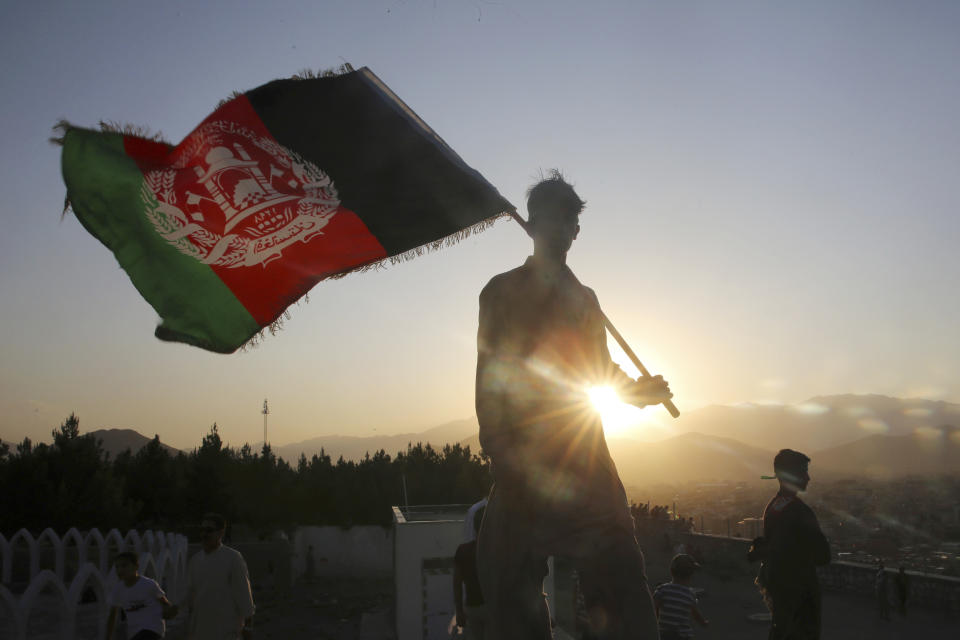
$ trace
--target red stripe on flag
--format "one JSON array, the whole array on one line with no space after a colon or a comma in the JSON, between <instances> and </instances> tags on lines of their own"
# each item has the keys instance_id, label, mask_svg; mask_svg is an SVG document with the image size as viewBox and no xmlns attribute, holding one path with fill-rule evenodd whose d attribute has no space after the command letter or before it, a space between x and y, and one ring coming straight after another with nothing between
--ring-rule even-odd
<instances>
[{"instance_id":1,"label":"red stripe on flag","mask_svg":"<svg viewBox=\"0 0 960 640\"><path fill-rule=\"evenodd\" d=\"M175 148L135 137L125 137L125 151L138 163L157 202L150 205L152 222L171 242L188 249L211 268L261 326L271 322L319 280L387 256L386 250L354 212L340 206L326 167L315 167L292 154L276 141L243 95L218 108Z\"/></svg>"},{"instance_id":2,"label":"red stripe on flag","mask_svg":"<svg viewBox=\"0 0 960 640\"><path fill-rule=\"evenodd\" d=\"M387 257L386 251L374 238L360 219L350 210L340 208L318 235L307 242L298 242L285 248L281 257L262 265L233 268L214 267L214 271L233 292L256 320L263 325L275 320L283 311L323 278L366 263Z\"/></svg>"}]
</instances>

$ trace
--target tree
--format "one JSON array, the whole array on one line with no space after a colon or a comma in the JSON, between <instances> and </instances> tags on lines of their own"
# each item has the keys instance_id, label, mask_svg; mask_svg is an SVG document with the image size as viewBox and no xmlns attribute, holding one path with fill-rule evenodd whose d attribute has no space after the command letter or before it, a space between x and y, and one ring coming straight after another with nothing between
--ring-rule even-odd
<instances>
[{"instance_id":1,"label":"tree","mask_svg":"<svg viewBox=\"0 0 960 640\"><path fill-rule=\"evenodd\" d=\"M64 447L68 446L79 437L79 419L73 411L68 418L62 423L59 429L52 430L52 436L54 440L54 446Z\"/></svg>"}]
</instances>

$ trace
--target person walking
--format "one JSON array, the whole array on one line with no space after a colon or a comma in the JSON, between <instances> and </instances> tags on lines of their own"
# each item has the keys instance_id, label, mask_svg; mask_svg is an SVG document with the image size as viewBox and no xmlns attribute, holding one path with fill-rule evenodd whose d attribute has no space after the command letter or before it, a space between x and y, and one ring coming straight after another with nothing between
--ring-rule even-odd
<instances>
[{"instance_id":1,"label":"person walking","mask_svg":"<svg viewBox=\"0 0 960 640\"><path fill-rule=\"evenodd\" d=\"M188 611L187 640L235 640L250 637L252 620L255 610L246 563L239 551L222 544L226 526L224 518L218 514L210 513L204 515L201 525L202 535L202 549L190 559L187 572L187 586L184 606Z\"/></svg>"},{"instance_id":2,"label":"person walking","mask_svg":"<svg viewBox=\"0 0 960 640\"><path fill-rule=\"evenodd\" d=\"M698 606L696 594L690 586L695 571L700 568L699 563L689 554L679 554L674 556L670 564L671 582L659 585L654 591L653 595L658 621L660 640L691 640L694 636L692 620L696 620L703 627L709 626L709 622L702 614Z\"/></svg>"},{"instance_id":3,"label":"person walking","mask_svg":"<svg viewBox=\"0 0 960 640\"><path fill-rule=\"evenodd\" d=\"M135 552L126 551L118 554L114 565L119 581L108 596L108 603L110 610L106 627L106 640L112 640L119 612L123 611L126 621L127 640L157 640L165 636L165 627L164 618L176 616L176 607L172 606L159 584L154 580L139 574L139 561Z\"/></svg>"}]
</instances>

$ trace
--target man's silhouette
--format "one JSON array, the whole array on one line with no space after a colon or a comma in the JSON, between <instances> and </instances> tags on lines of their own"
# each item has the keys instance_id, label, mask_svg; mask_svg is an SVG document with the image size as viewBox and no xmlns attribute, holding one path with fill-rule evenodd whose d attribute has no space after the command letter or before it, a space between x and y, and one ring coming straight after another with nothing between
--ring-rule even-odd
<instances>
[{"instance_id":1,"label":"man's silhouette","mask_svg":"<svg viewBox=\"0 0 960 640\"><path fill-rule=\"evenodd\" d=\"M593 290L581 285L566 266L566 255L579 231L578 217L585 204L556 171L529 190L527 231L534 241L534 253L522 266L492 278L480 295L476 400L481 446L492 459L494 480L478 543L480 578L488 613L487 640L540 639L551 638L550 617L541 589L548 555L564 556L575 562L594 635L600 638L657 638L657 623L625 493L607 448L600 420L588 401L587 390L596 385L613 385L623 399L639 406L659 403L671 397L667 383L660 376L633 381L612 362L607 347L602 313Z\"/></svg>"},{"instance_id":2,"label":"man's silhouette","mask_svg":"<svg viewBox=\"0 0 960 640\"><path fill-rule=\"evenodd\" d=\"M897 596L898 608L899 614L906 617L906 608L909 591L909 579L903 566L900 566L898 572L894 578L894 583Z\"/></svg>"},{"instance_id":3,"label":"man's silhouette","mask_svg":"<svg viewBox=\"0 0 960 640\"><path fill-rule=\"evenodd\" d=\"M879 562L875 577L875 593L877 601L879 617L883 620L890 620L889 582L887 570L883 562Z\"/></svg>"},{"instance_id":4,"label":"man's silhouette","mask_svg":"<svg viewBox=\"0 0 960 640\"><path fill-rule=\"evenodd\" d=\"M821 617L821 595L815 567L830 562L830 545L821 531L815 514L796 494L806 489L810 479L808 471L809 457L797 451L784 448L774 458L775 474L780 483L780 490L767 505L763 513L764 536L755 540L749 558L763 560L757 582L772 613L772 625L768 640L815 640L820 637Z\"/></svg>"}]
</instances>

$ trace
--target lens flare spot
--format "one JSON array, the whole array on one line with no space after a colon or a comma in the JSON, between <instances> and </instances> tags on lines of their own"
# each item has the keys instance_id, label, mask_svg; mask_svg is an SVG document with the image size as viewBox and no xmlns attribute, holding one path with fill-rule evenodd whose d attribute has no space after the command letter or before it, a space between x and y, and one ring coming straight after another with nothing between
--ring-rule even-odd
<instances>
[{"instance_id":1,"label":"lens flare spot","mask_svg":"<svg viewBox=\"0 0 960 640\"><path fill-rule=\"evenodd\" d=\"M914 430L915 436L921 439L928 440L933 440L942 438L944 434L942 430L934 427L919 427Z\"/></svg>"},{"instance_id":2,"label":"lens flare spot","mask_svg":"<svg viewBox=\"0 0 960 640\"><path fill-rule=\"evenodd\" d=\"M886 422L877 418L865 418L858 421L858 424L863 430L873 434L884 434L889 431L889 427Z\"/></svg>"},{"instance_id":3,"label":"lens flare spot","mask_svg":"<svg viewBox=\"0 0 960 640\"><path fill-rule=\"evenodd\" d=\"M931 409L919 407L915 407L904 410L903 413L905 416L918 418L929 417L933 413Z\"/></svg>"},{"instance_id":4,"label":"lens flare spot","mask_svg":"<svg viewBox=\"0 0 960 640\"><path fill-rule=\"evenodd\" d=\"M778 391L787 387L787 381L781 378L766 378L768 379L761 380L759 384L762 389L770 391Z\"/></svg>"},{"instance_id":5,"label":"lens flare spot","mask_svg":"<svg viewBox=\"0 0 960 640\"><path fill-rule=\"evenodd\" d=\"M608 386L598 386L587 389L587 393L591 405L600 415L606 437L619 437L642 438L650 435L649 423L651 418L647 417L646 412L651 408L641 409L625 403L620 400L615 390Z\"/></svg>"},{"instance_id":6,"label":"lens flare spot","mask_svg":"<svg viewBox=\"0 0 960 640\"><path fill-rule=\"evenodd\" d=\"M795 406L794 410L798 413L805 415L820 415L830 411L829 407L817 403L807 402Z\"/></svg>"},{"instance_id":7,"label":"lens flare spot","mask_svg":"<svg viewBox=\"0 0 960 640\"><path fill-rule=\"evenodd\" d=\"M619 397L614 389L608 386L591 387L588 391L588 395L592 404L596 410L602 414L614 410L620 403Z\"/></svg>"}]
</instances>

